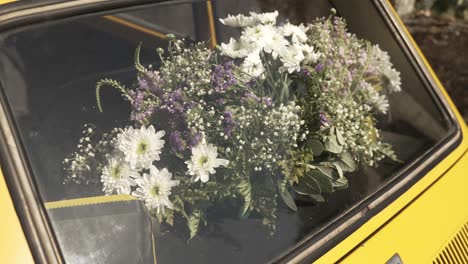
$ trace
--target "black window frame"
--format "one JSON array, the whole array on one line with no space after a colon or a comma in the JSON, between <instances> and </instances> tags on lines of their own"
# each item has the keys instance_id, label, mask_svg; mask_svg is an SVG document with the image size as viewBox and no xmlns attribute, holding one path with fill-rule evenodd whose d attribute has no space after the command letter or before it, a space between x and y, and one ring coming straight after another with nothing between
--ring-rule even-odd
<instances>
[{"instance_id":1,"label":"black window frame","mask_svg":"<svg viewBox=\"0 0 468 264\"><path fill-rule=\"evenodd\" d=\"M386 0L370 0L382 16L387 26L403 51L436 104L440 109L449 126L449 131L446 136L417 159L411 163L406 165L404 169L389 182L380 188L374 193L338 216L318 231L308 235L293 249L278 257L275 261L282 262L310 262L315 260L331 249L391 203L410 188L455 149L459 146L463 138L461 127L452 108L439 88L439 86L398 19ZM39 263L65 263L49 219L35 180L11 110L7 102L4 90L0 86L0 165L15 206L16 210L35 261ZM138 8L148 4L170 5L178 3L191 3L195 1L183 0L84 0L68 1L47 0L43 1L22 1L10 3L0 7L0 32L4 32L15 28L84 15L95 15ZM198 2L205 2L208 0L194 0Z\"/></svg>"}]
</instances>

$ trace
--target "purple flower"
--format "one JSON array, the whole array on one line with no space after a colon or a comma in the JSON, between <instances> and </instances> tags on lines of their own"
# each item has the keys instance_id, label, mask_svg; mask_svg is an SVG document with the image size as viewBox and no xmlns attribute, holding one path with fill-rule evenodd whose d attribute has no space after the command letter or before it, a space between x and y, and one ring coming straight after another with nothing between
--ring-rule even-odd
<instances>
[{"instance_id":1,"label":"purple flower","mask_svg":"<svg viewBox=\"0 0 468 264\"><path fill-rule=\"evenodd\" d=\"M151 106L145 106L144 103L145 96L145 92L141 90L136 90L138 91L130 91L129 94L130 95L131 111L130 120L138 122L140 122L147 118L153 114L155 109Z\"/></svg>"},{"instance_id":2,"label":"purple flower","mask_svg":"<svg viewBox=\"0 0 468 264\"><path fill-rule=\"evenodd\" d=\"M227 136L231 136L233 130L236 126L237 125L234 120L232 112L228 110L225 110L223 114L223 120L224 132Z\"/></svg>"},{"instance_id":3,"label":"purple flower","mask_svg":"<svg viewBox=\"0 0 468 264\"><path fill-rule=\"evenodd\" d=\"M224 123L229 124L231 124L233 121L233 115L231 111L227 110L225 111L224 111L223 115L223 119Z\"/></svg>"},{"instance_id":4,"label":"purple flower","mask_svg":"<svg viewBox=\"0 0 468 264\"><path fill-rule=\"evenodd\" d=\"M163 87L163 81L159 75L159 72L155 71L144 71L143 73L138 76L138 86L137 90L148 91L149 91L158 96L162 95L163 91L161 87Z\"/></svg>"},{"instance_id":5,"label":"purple flower","mask_svg":"<svg viewBox=\"0 0 468 264\"><path fill-rule=\"evenodd\" d=\"M320 63L319 63L314 67L316 68L314 68L317 73L321 72L324 68L324 65Z\"/></svg>"},{"instance_id":6,"label":"purple flower","mask_svg":"<svg viewBox=\"0 0 468 264\"><path fill-rule=\"evenodd\" d=\"M212 84L216 92L222 92L226 90L231 86L237 83L237 81L232 71L232 65L233 63L234 62L230 61L220 65L216 65L213 71L212 76Z\"/></svg>"},{"instance_id":7,"label":"purple flower","mask_svg":"<svg viewBox=\"0 0 468 264\"><path fill-rule=\"evenodd\" d=\"M271 98L269 97L263 97L262 99L264 104L269 107L272 106L273 102Z\"/></svg>"},{"instance_id":8,"label":"purple flower","mask_svg":"<svg viewBox=\"0 0 468 264\"><path fill-rule=\"evenodd\" d=\"M257 103L260 102L260 98L251 92L247 92L249 93L245 93L243 97L240 100L242 104L253 102Z\"/></svg>"},{"instance_id":9,"label":"purple flower","mask_svg":"<svg viewBox=\"0 0 468 264\"><path fill-rule=\"evenodd\" d=\"M181 138L181 133L178 131L174 131L170 133L169 140L171 147L174 151L178 151L179 152L185 150L186 146L186 145L185 141Z\"/></svg>"},{"instance_id":10,"label":"purple flower","mask_svg":"<svg viewBox=\"0 0 468 264\"><path fill-rule=\"evenodd\" d=\"M198 132L194 135L192 135L189 141L189 147L191 148L195 146L200 142L202 138L202 134Z\"/></svg>"},{"instance_id":11,"label":"purple flower","mask_svg":"<svg viewBox=\"0 0 468 264\"><path fill-rule=\"evenodd\" d=\"M225 104L224 103L224 98L219 98L216 100L216 104L221 105Z\"/></svg>"},{"instance_id":12,"label":"purple flower","mask_svg":"<svg viewBox=\"0 0 468 264\"><path fill-rule=\"evenodd\" d=\"M302 74L307 77L309 77L311 74L311 72L306 68L302 68Z\"/></svg>"},{"instance_id":13,"label":"purple flower","mask_svg":"<svg viewBox=\"0 0 468 264\"><path fill-rule=\"evenodd\" d=\"M330 121L327 117L325 113L322 111L321 110L319 114L320 122L321 127L327 127L329 126L331 122Z\"/></svg>"}]
</instances>

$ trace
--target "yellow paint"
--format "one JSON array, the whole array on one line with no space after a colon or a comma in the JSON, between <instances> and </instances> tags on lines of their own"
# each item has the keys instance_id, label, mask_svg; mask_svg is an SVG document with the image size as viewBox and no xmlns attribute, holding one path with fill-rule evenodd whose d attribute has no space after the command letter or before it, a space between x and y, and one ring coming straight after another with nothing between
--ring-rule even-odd
<instances>
[{"instance_id":1,"label":"yellow paint","mask_svg":"<svg viewBox=\"0 0 468 264\"><path fill-rule=\"evenodd\" d=\"M51 202L46 203L45 206L47 209L52 209L68 207L80 206L96 204L107 203L115 202L124 201L136 200L136 198L132 196L128 195L110 195L108 196L101 196L82 198L66 200Z\"/></svg>"},{"instance_id":2,"label":"yellow paint","mask_svg":"<svg viewBox=\"0 0 468 264\"><path fill-rule=\"evenodd\" d=\"M215 27L215 23L212 5L211 0L207 1L206 0L207 11L209 24L210 38L210 43L212 48L215 48L217 45L217 39Z\"/></svg>"},{"instance_id":3,"label":"yellow paint","mask_svg":"<svg viewBox=\"0 0 468 264\"><path fill-rule=\"evenodd\" d=\"M0 0L0 4L4 4L16 1L14 0Z\"/></svg>"},{"instance_id":4,"label":"yellow paint","mask_svg":"<svg viewBox=\"0 0 468 264\"><path fill-rule=\"evenodd\" d=\"M464 218L466 212L459 212L467 207L460 202L468 200L468 195L463 199L448 202L445 198L438 200L433 200L427 209L423 207L424 202L419 202L418 196L426 190L450 168L458 160L456 171L449 174L459 174L458 177L448 176L452 179L467 176L468 168L468 160L467 155L458 161L468 147L468 130L463 119L427 61L401 20L398 19L399 26L408 37L416 48L418 54L423 60L431 75L435 80L443 95L452 108L461 127L463 138L461 144L425 176L392 203L331 250L318 259L315 263L334 263L342 258L369 237L377 230L390 221L388 225L384 227L376 234L380 239L372 244L374 252L365 251L366 253L355 259L351 257L359 251L360 247L346 259L346 263L385 263L395 252L387 256L390 250L396 251L391 247L396 243L402 243L411 236L413 229L419 224L442 223L438 220L444 220L443 224L452 228L460 223L456 220L444 215L447 209L452 209L453 215L459 213L458 218ZM459 181L456 185L444 184L444 188L433 186L437 191L428 190L429 195L440 196L451 194L455 195L458 189L449 189L455 187L468 187L468 177L464 177L465 181ZM391 219L415 199L415 208L409 212L414 218L409 220L413 225L402 225L403 220ZM440 246L449 238L449 233L444 233L445 237L441 237L441 233L435 232L434 236L430 233L425 234L426 242L434 247ZM413 256L422 255L430 256L437 253L425 249L411 240L414 244L408 244L405 253L411 251ZM405 261L406 254L402 255L404 263L427 263L419 261ZM376 257L380 255L384 256L381 261L372 261L372 257ZM387 227L394 232L393 237L388 236ZM395 221L400 229L393 227L392 222ZM439 209L444 209L440 213L436 210L435 205ZM449 181L443 177L441 182ZM439 219L432 219L436 214ZM433 229L439 229L434 224ZM468 193L466 189L461 193ZM367 243L364 243L363 247L367 247ZM432 214L428 215L428 209ZM439 194L432 194L439 191ZM380 232L384 235L379 236ZM397 17L396 12L392 10ZM402 214L406 215L404 210Z\"/></svg>"},{"instance_id":5,"label":"yellow paint","mask_svg":"<svg viewBox=\"0 0 468 264\"><path fill-rule=\"evenodd\" d=\"M25 264L34 263L31 253L20 223L15 211L14 206L4 179L2 172L0 170L0 214L1 218L0 223L0 263L18 263Z\"/></svg>"},{"instance_id":6,"label":"yellow paint","mask_svg":"<svg viewBox=\"0 0 468 264\"><path fill-rule=\"evenodd\" d=\"M468 197L467 187L468 181L468 153L446 174L425 192L420 197L373 236L362 244L342 262L345 263L384 263L397 252L405 263L431 263L451 238L468 220L468 211L466 204Z\"/></svg>"},{"instance_id":7,"label":"yellow paint","mask_svg":"<svg viewBox=\"0 0 468 264\"><path fill-rule=\"evenodd\" d=\"M133 29L153 36L158 38L165 39L166 34L150 29L126 20L112 15L107 15L109 16L104 16L104 18L122 25Z\"/></svg>"}]
</instances>

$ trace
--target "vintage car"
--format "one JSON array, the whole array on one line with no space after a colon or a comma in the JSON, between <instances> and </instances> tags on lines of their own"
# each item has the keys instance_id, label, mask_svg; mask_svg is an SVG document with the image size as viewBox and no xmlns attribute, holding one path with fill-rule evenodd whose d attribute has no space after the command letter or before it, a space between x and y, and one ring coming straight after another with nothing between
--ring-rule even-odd
<instances>
[{"instance_id":1,"label":"vintage car","mask_svg":"<svg viewBox=\"0 0 468 264\"><path fill-rule=\"evenodd\" d=\"M463 204L468 198L468 155L467 126L390 4L385 0L352 1L348 0L285 1L281 0L46 0L13 2L0 5L0 263L226 263L468 263L468 210ZM230 148L205 143L229 138L231 131L214 136L197 123L202 138L191 146L168 127L157 127L172 117L171 104L161 119L139 118L135 112L149 102L165 104L176 97L161 97L156 90L141 93L143 104L135 106L141 87L155 84L165 76L180 77L179 70L202 73L204 68L214 76L205 83L214 85L216 74L229 72L244 56L240 49L227 50L241 32L227 25L243 27L241 39L265 32L254 27L255 23L268 29L266 36L279 29L285 37L277 55L274 47L260 49L264 65L272 67L280 61L285 63L277 70L284 79L294 76L284 89L300 88L298 79L314 76L329 84L336 76L320 74L324 67L347 71L361 62L338 64L329 60L320 65L325 53L314 53L331 33L332 53L345 60L357 54L343 55L348 46L335 41L353 39L360 50L384 49L376 60L389 59L401 78L401 91L379 97L382 113L365 117L380 135L373 134L372 143L378 138L392 147L374 164L365 164L359 150L344 153L343 149L360 146L346 144L347 129L342 131L321 111L317 136L324 131L329 134L314 137L301 157L309 162L303 168L292 154L275 164L285 175L273 173L271 167L252 167L250 157L242 166L253 170L237 175L239 155L257 158L257 149L242 150L243 137L257 141L256 132L267 140L269 131L242 130L242 118L231 129L240 135ZM245 80L239 75L223 75L228 90L273 87L278 79L262 67L262 72ZM226 118L238 115L241 108L264 103L261 109L270 109L271 99L282 101L275 96L259 98L253 93L238 95L234 91L230 113L224 112L218 124L226 125ZM125 155L126 165L111 166L118 159L112 156L117 150L127 154L124 142L135 140L127 134L143 138L135 151L139 155L151 147L157 147L149 163ZM301 57L299 67L285 68L287 53L303 36L310 37L300 45L310 45L314 30L322 32L308 51L288 58ZM259 189L268 173L279 179L300 170L286 170L292 164L314 175L303 186L301 177ZM230 64L202 65L205 59L192 54L222 55L234 58ZM386 83L364 65L363 79L379 88ZM189 102L183 109L186 118L191 115L198 94L189 97L185 86L183 92ZM359 83L352 81L355 71L350 74L349 88L358 90ZM183 61L188 69L177 68L186 54L194 60ZM302 107L310 102L299 97L292 97ZM224 86L212 88L222 96L227 94ZM306 68L305 57L316 54L308 63L316 68ZM355 95L344 92L336 100L344 100ZM219 110L212 108L197 113L202 116ZM264 155L279 155L282 150L275 148ZM359 133L369 127L363 124L354 128ZM201 73L189 82L203 82ZM359 118L344 114L345 122ZM146 187L158 179L165 184ZM146 142L145 132L157 138ZM249 41L250 46L272 44ZM287 26L274 26L275 19ZM99 134L103 135L101 141L92 141ZM338 36L329 32L351 32ZM304 117L300 124L313 122ZM313 116L312 112L303 111L304 116ZM202 41L206 48L195 48ZM201 98L212 98L210 91ZM268 115L257 114L262 121ZM237 157L229 151L237 148ZM125 175L127 182L117 182ZM279 139L271 144L280 147ZM323 96L332 92L322 89ZM361 99L368 95L360 90ZM247 177L249 185L241 180Z\"/></svg>"}]
</instances>

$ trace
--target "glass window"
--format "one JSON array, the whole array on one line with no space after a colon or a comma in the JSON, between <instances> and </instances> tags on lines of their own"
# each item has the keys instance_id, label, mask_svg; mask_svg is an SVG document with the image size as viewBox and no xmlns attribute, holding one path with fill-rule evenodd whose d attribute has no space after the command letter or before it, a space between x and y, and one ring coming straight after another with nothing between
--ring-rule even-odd
<instances>
[{"instance_id":1,"label":"glass window","mask_svg":"<svg viewBox=\"0 0 468 264\"><path fill-rule=\"evenodd\" d=\"M71 263L86 263L105 260L146 263L155 257L159 263L260 263L273 261L337 219L344 212L366 199L399 174L402 169L432 148L448 134L448 125L442 113L372 3L349 3L345 1L218 0L205 2L165 3L104 15L90 15L19 28L2 34L0 40L1 84L13 113L31 167L66 259Z\"/></svg>"}]
</instances>

